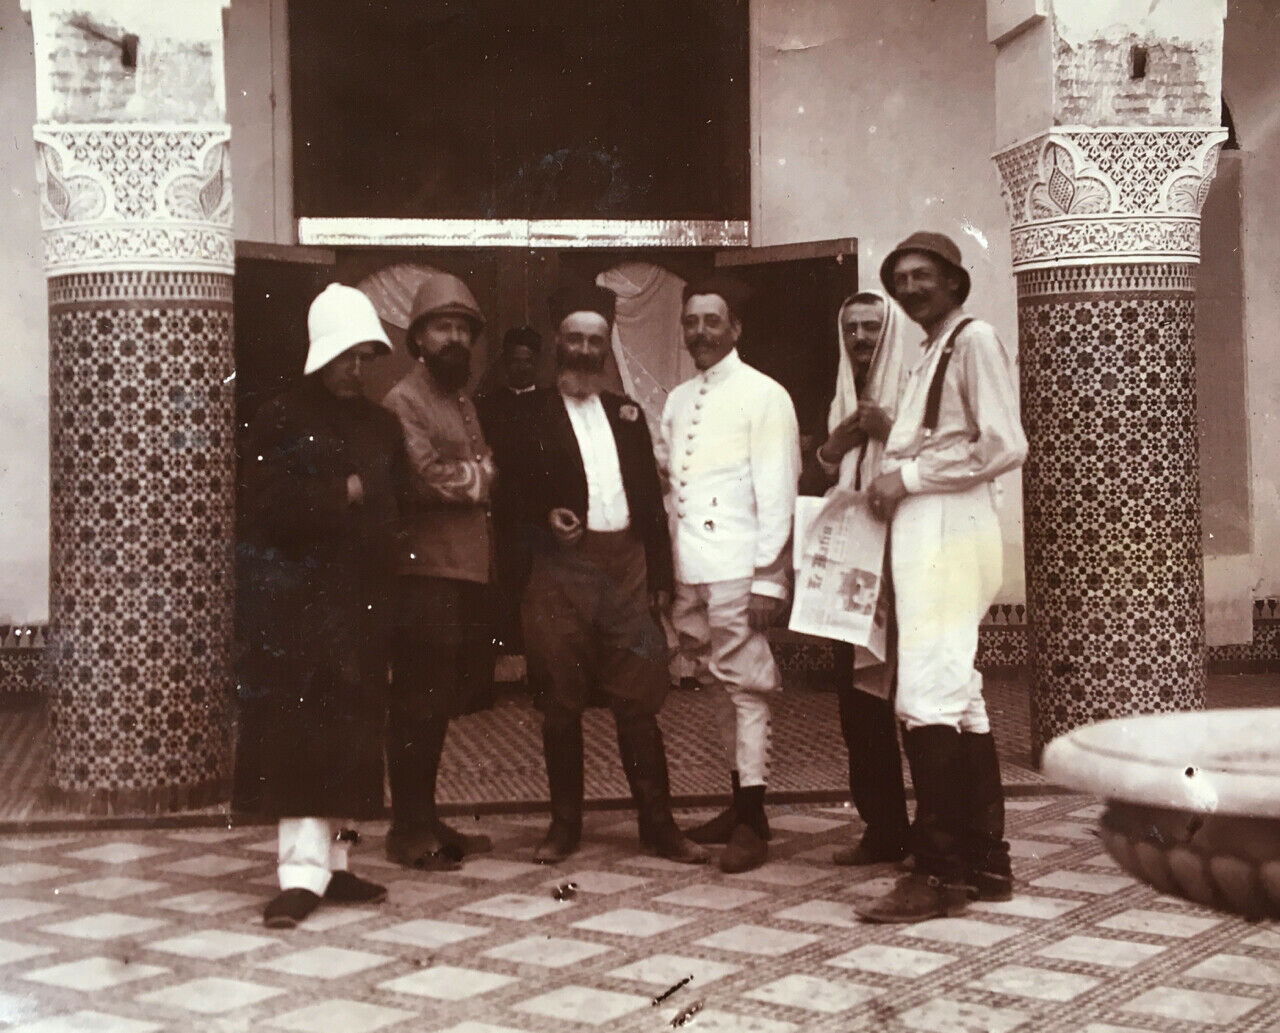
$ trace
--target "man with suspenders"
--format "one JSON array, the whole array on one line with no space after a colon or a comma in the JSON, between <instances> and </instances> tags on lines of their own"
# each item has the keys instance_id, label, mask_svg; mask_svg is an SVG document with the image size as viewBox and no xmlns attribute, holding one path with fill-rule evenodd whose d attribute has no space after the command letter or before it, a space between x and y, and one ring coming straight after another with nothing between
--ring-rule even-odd
<instances>
[{"instance_id":1,"label":"man with suspenders","mask_svg":"<svg viewBox=\"0 0 1280 1033\"><path fill-rule=\"evenodd\" d=\"M1002 544L995 506L995 479L1022 464L1028 448L1020 423L1011 363L993 327L962 312L971 285L956 244L943 234L917 232L900 244L881 265L881 279L886 289L928 336L914 361L909 358L898 409L878 475L868 489L871 511L890 523L892 572L899 630L896 714L901 724L918 807L910 838L915 867L886 895L857 909L863 919L876 922L916 922L960 911L970 899L1007 900L1013 891L1008 846L1003 840L1004 806L998 759L982 693L982 676L974 669L979 621L993 600L1002 580Z\"/></svg>"}]
</instances>

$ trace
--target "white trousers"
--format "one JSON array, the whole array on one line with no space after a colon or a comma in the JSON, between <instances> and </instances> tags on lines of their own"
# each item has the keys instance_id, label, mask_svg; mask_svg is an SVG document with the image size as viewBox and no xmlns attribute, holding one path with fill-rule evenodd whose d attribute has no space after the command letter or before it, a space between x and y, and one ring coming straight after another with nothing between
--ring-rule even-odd
<instances>
[{"instance_id":1,"label":"white trousers","mask_svg":"<svg viewBox=\"0 0 1280 1033\"><path fill-rule=\"evenodd\" d=\"M990 483L959 493L908 495L897 507L891 529L891 554L899 637L896 713L908 729L931 725L947 725L970 733L990 732L980 673L975 670L979 623L993 601L1002 581L1002 542Z\"/></svg>"},{"instance_id":2,"label":"white trousers","mask_svg":"<svg viewBox=\"0 0 1280 1033\"><path fill-rule=\"evenodd\" d=\"M767 785L771 714L767 696L781 688L781 678L765 633L751 630L748 619L751 579L699 584L677 584L672 610L672 622L678 634L682 651L696 666L696 675L705 686L719 685L723 690L718 714L721 738L729 768L738 772L741 787Z\"/></svg>"},{"instance_id":3,"label":"white trousers","mask_svg":"<svg viewBox=\"0 0 1280 1033\"><path fill-rule=\"evenodd\" d=\"M328 819L312 818L284 818L278 822L278 877L281 890L303 888L323 897L333 872L348 870L349 843L335 841L332 823Z\"/></svg>"}]
</instances>

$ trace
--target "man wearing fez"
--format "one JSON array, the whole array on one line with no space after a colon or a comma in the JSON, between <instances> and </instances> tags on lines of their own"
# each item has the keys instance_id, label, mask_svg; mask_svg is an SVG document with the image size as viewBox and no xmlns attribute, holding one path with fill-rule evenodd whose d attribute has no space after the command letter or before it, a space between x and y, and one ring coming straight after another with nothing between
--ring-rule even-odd
<instances>
[{"instance_id":1,"label":"man wearing fez","mask_svg":"<svg viewBox=\"0 0 1280 1033\"><path fill-rule=\"evenodd\" d=\"M519 533L518 512L511 489L516 463L534 416L537 395L535 377L543 342L540 334L533 327L523 326L508 330L503 336L501 359L502 382L477 397L475 402L483 433L491 448L498 475L493 497L497 582L500 595L500 612L497 624L498 637L506 653L518 653L523 649L520 625L520 602L531 568L531 554L528 544Z\"/></svg>"},{"instance_id":2,"label":"man wearing fez","mask_svg":"<svg viewBox=\"0 0 1280 1033\"><path fill-rule=\"evenodd\" d=\"M435 801L437 775L450 719L488 707L492 701L494 660L491 588L490 496L497 472L472 402L466 393L473 346L485 323L471 291L458 277L436 272L418 289L411 311L405 346L418 362L388 393L382 403L399 418L409 458L411 494L405 508L399 560L400 600L394 648L387 749L393 817L386 843L387 858L407 866L437 870L455 869L464 855L492 848L486 836L462 834L438 819Z\"/></svg>"},{"instance_id":3,"label":"man wearing fez","mask_svg":"<svg viewBox=\"0 0 1280 1033\"><path fill-rule=\"evenodd\" d=\"M361 395L363 373L378 352L390 352L390 343L371 302L356 288L331 284L312 303L308 317L309 347L302 381L256 413L247 434L242 491L244 526L236 554L240 589L238 677L240 720L235 772L235 810L278 820L280 893L265 906L264 921L269 928L293 928L323 902L374 904L385 898L386 890L347 871L347 857L355 834L335 830L334 821L380 818L383 811L385 687L394 593L397 501L407 475L403 439L395 419Z\"/></svg>"},{"instance_id":4,"label":"man wearing fez","mask_svg":"<svg viewBox=\"0 0 1280 1033\"><path fill-rule=\"evenodd\" d=\"M979 624L1002 580L1002 543L995 505L995 478L1022 464L1028 447L1020 424L1010 359L992 327L963 313L971 283L956 243L940 233L918 232L901 243L883 262L880 277L886 289L927 335L919 350L908 358L897 414L887 439L880 471L868 490L872 511L890 523L890 550L899 634L896 707L917 799L916 817L911 832L915 868L885 896L857 909L866 921L916 922L961 910L969 899L1008 900L1013 892L1008 846L1003 840L1004 806L998 758L982 692L982 677L974 668Z\"/></svg>"},{"instance_id":5,"label":"man wearing fez","mask_svg":"<svg viewBox=\"0 0 1280 1033\"><path fill-rule=\"evenodd\" d=\"M656 718L668 689L666 642L655 620L669 602L672 585L670 541L650 435L641 408L629 398L601 389L615 308L614 294L590 284L563 287L551 299L557 363L557 386L538 393L538 410L515 485L534 547L533 567L522 610L528 660L542 686L543 738L551 800L552 822L534 857L539 863L558 863L579 849L584 797L582 714L590 696L600 691L614 712L620 757L637 809L641 844L663 857L681 863L706 863L709 854L685 838L673 821L663 738Z\"/></svg>"},{"instance_id":6,"label":"man wearing fez","mask_svg":"<svg viewBox=\"0 0 1280 1033\"><path fill-rule=\"evenodd\" d=\"M743 362L737 352L745 290L731 278L717 276L685 287L682 323L685 343L699 373L669 394L661 423L674 530L676 593L671 616L684 652L698 665L700 682L723 687L722 733L731 770L733 801L726 811L689 834L698 843L726 843L719 865L726 872L744 872L765 863L769 833L763 805L766 786L770 712L768 696L781 688L781 679L765 632L784 608L789 589L790 543L800 465L797 421L792 402L784 387Z\"/></svg>"}]
</instances>

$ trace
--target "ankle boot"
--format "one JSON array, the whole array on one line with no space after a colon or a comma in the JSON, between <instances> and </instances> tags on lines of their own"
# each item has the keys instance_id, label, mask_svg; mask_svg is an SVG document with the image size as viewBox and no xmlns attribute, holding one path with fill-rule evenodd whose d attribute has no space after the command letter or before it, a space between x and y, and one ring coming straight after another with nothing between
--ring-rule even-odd
<instances>
[{"instance_id":1,"label":"ankle boot","mask_svg":"<svg viewBox=\"0 0 1280 1033\"><path fill-rule=\"evenodd\" d=\"M687 832L688 838L697 843L708 844L724 844L728 842L734 828L738 823L737 806L741 792L739 771L731 771L732 801L722 812L703 824L695 827ZM763 837L766 842L772 837L766 817L763 822Z\"/></svg>"},{"instance_id":2,"label":"ankle boot","mask_svg":"<svg viewBox=\"0 0 1280 1033\"><path fill-rule=\"evenodd\" d=\"M764 864L767 857L767 826L763 807L765 792L765 786L740 787L737 809L738 821L720 858L719 866L723 872L732 874L752 870Z\"/></svg>"},{"instance_id":3,"label":"ankle boot","mask_svg":"<svg viewBox=\"0 0 1280 1033\"><path fill-rule=\"evenodd\" d=\"M544 716L543 735L544 752L551 802L551 823L546 835L535 851L534 860L539 863L558 863L578 850L581 837L584 791L583 754L583 738L580 717L553 720Z\"/></svg>"},{"instance_id":4,"label":"ankle boot","mask_svg":"<svg viewBox=\"0 0 1280 1033\"><path fill-rule=\"evenodd\" d=\"M649 715L632 717L615 714L620 757L636 806L640 843L664 858L682 863L695 864L706 863L711 855L705 849L689 840L677 827L671 812L668 771L661 731L655 718Z\"/></svg>"},{"instance_id":5,"label":"ankle boot","mask_svg":"<svg viewBox=\"0 0 1280 1033\"><path fill-rule=\"evenodd\" d=\"M1002 901L1012 898L1012 876L1009 845L1004 839L1005 809L998 754L993 735L989 733L961 733L966 766L973 781L973 793L970 797L964 850L968 871L968 880L973 887L976 899L987 901Z\"/></svg>"}]
</instances>

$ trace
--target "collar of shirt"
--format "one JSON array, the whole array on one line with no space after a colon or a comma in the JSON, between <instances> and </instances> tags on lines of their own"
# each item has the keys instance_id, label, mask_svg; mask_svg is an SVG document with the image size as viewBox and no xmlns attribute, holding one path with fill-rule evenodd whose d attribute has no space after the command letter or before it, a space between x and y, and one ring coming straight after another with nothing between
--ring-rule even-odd
<instances>
[{"instance_id":1,"label":"collar of shirt","mask_svg":"<svg viewBox=\"0 0 1280 1033\"><path fill-rule=\"evenodd\" d=\"M943 323L933 335L925 338L921 343L921 349L912 368L913 373L930 363L938 346L947 339L957 323L967 316L963 308L957 308Z\"/></svg>"},{"instance_id":2,"label":"collar of shirt","mask_svg":"<svg viewBox=\"0 0 1280 1033\"><path fill-rule=\"evenodd\" d=\"M728 354L713 366L699 374L700 378L710 386L721 382L742 366L743 362L736 348L731 350Z\"/></svg>"},{"instance_id":3,"label":"collar of shirt","mask_svg":"<svg viewBox=\"0 0 1280 1033\"><path fill-rule=\"evenodd\" d=\"M537 390L536 385L532 385L522 388L515 388L508 385L507 389L512 395L519 396L531 393Z\"/></svg>"}]
</instances>

